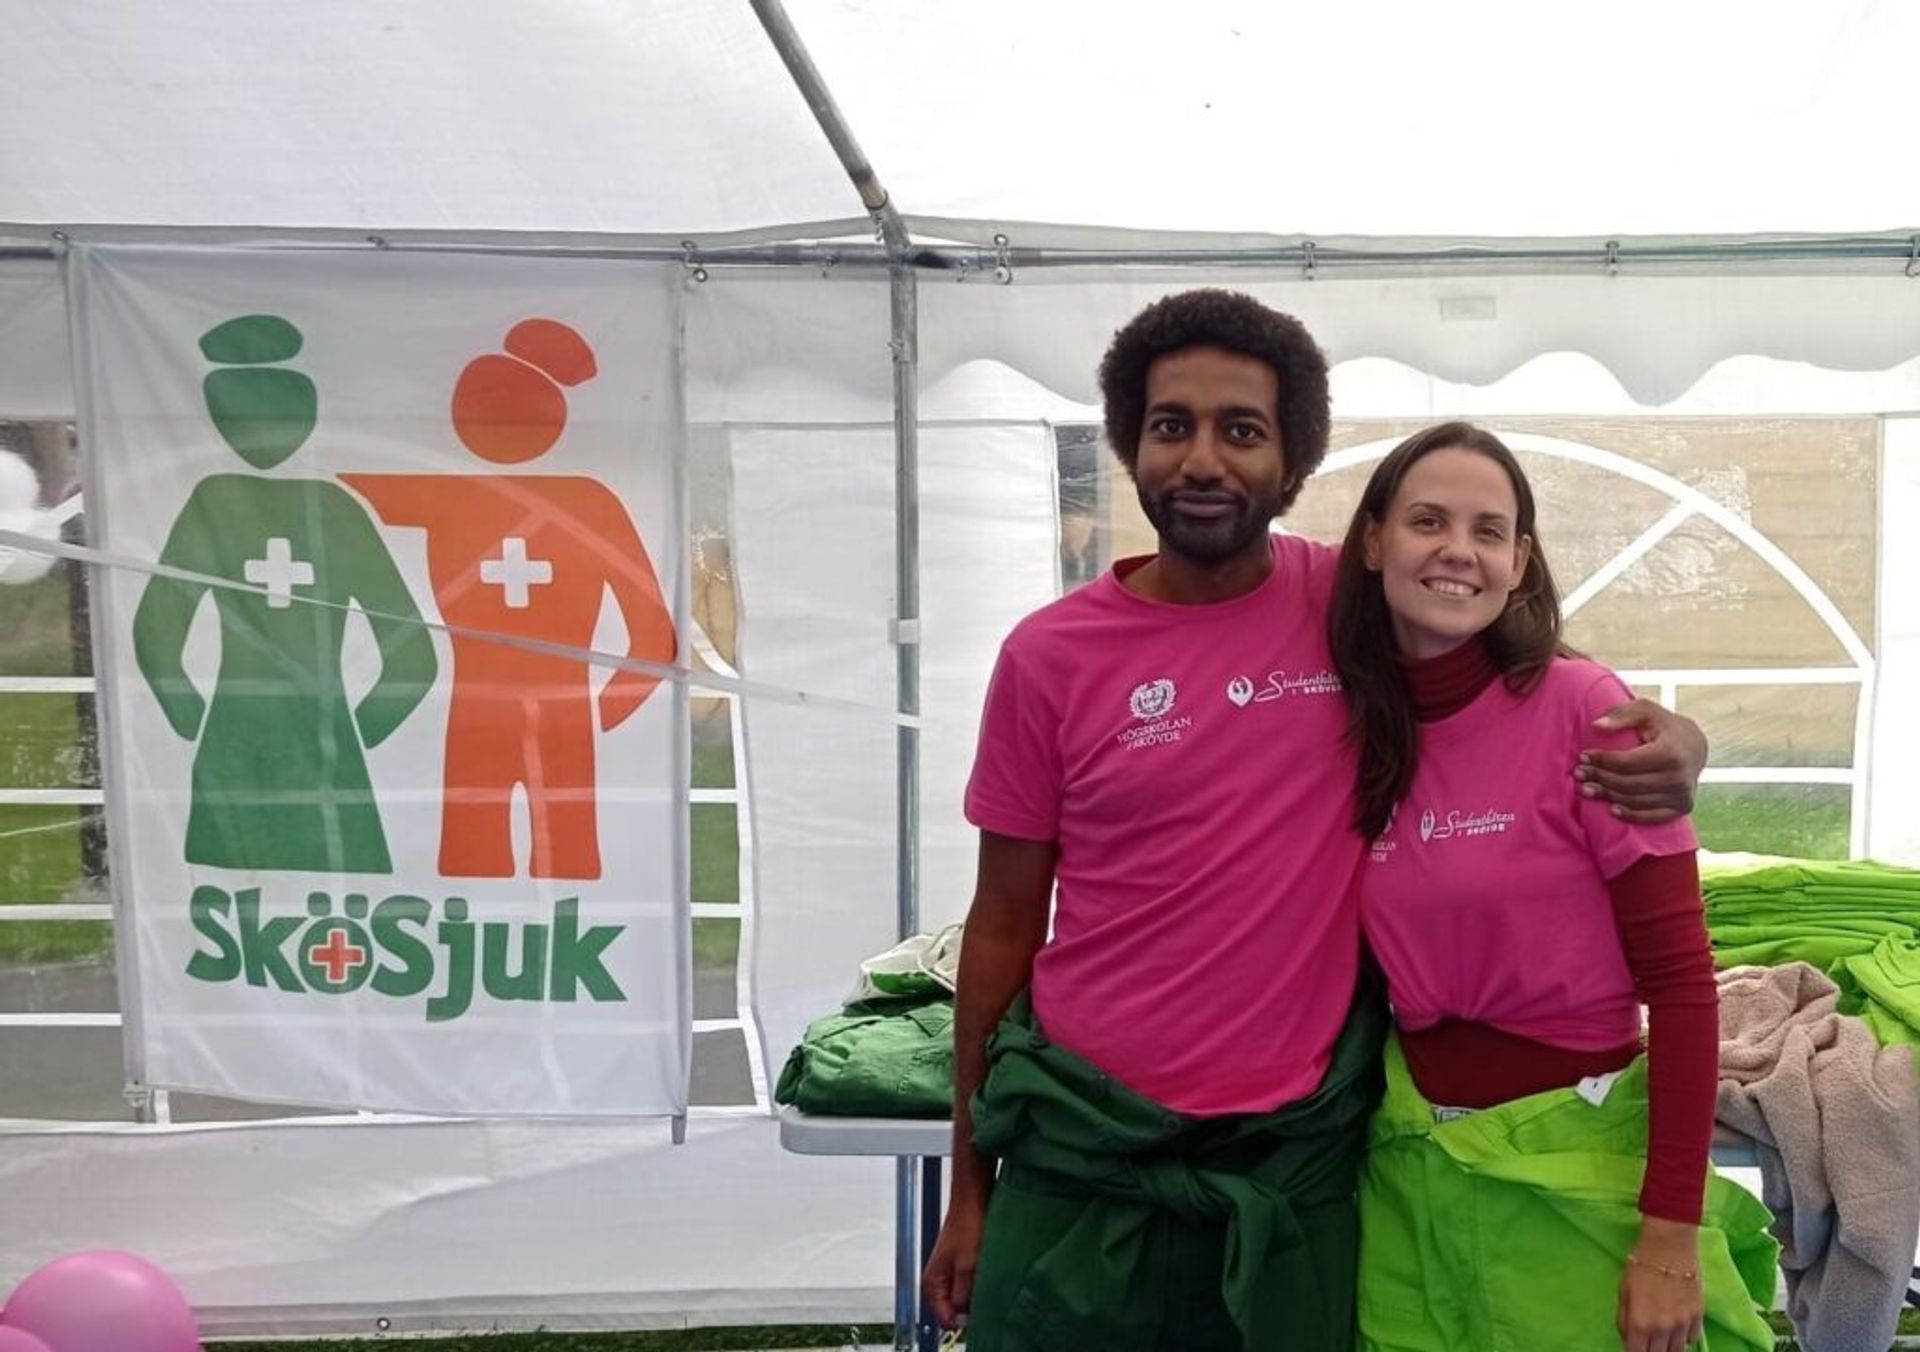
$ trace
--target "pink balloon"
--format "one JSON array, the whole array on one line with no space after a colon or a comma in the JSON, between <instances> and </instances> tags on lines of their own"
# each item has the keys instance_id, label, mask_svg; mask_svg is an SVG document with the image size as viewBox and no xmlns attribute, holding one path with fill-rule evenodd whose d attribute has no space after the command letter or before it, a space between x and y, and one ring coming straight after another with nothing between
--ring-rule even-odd
<instances>
[{"instance_id":1,"label":"pink balloon","mask_svg":"<svg viewBox=\"0 0 1920 1352\"><path fill-rule=\"evenodd\" d=\"M36 1337L22 1330L0 1326L0 1352L51 1352L46 1344Z\"/></svg>"},{"instance_id":2,"label":"pink balloon","mask_svg":"<svg viewBox=\"0 0 1920 1352\"><path fill-rule=\"evenodd\" d=\"M30 1335L51 1352L200 1352L199 1334L189 1306L173 1282L155 1266L133 1254L100 1249L54 1259L25 1278L11 1296L5 1308L5 1327ZM0 1352L38 1352L31 1345L15 1349L0 1341Z\"/></svg>"}]
</instances>

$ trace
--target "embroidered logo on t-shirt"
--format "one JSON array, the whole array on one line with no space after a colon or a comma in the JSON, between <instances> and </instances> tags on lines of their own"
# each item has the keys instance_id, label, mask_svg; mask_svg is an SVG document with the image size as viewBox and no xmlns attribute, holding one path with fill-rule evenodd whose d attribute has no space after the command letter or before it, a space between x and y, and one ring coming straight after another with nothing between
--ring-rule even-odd
<instances>
[{"instance_id":1,"label":"embroidered logo on t-shirt","mask_svg":"<svg viewBox=\"0 0 1920 1352\"><path fill-rule=\"evenodd\" d=\"M1192 717L1169 718L1176 701L1176 689L1172 679L1161 678L1137 685L1131 693L1129 704L1132 716L1144 725L1129 727L1116 737L1116 742L1123 748L1131 751L1180 741L1184 732L1192 726Z\"/></svg>"},{"instance_id":2,"label":"embroidered logo on t-shirt","mask_svg":"<svg viewBox=\"0 0 1920 1352\"><path fill-rule=\"evenodd\" d=\"M1390 808L1387 820L1380 833L1370 843L1369 850L1371 861L1375 863L1384 863L1397 847L1396 843L1388 838L1393 828L1400 804L1396 803Z\"/></svg>"},{"instance_id":3,"label":"embroidered logo on t-shirt","mask_svg":"<svg viewBox=\"0 0 1920 1352\"><path fill-rule=\"evenodd\" d=\"M1489 808L1477 813L1465 813L1452 809L1442 819L1430 808L1423 811L1419 826L1421 840L1425 842L1469 836L1480 836L1503 833L1518 820L1516 814Z\"/></svg>"},{"instance_id":4,"label":"embroidered logo on t-shirt","mask_svg":"<svg viewBox=\"0 0 1920 1352\"><path fill-rule=\"evenodd\" d=\"M1176 688L1171 679L1161 678L1137 685L1131 693L1130 708L1133 716L1145 723L1162 718L1171 712L1175 704Z\"/></svg>"},{"instance_id":5,"label":"embroidered logo on t-shirt","mask_svg":"<svg viewBox=\"0 0 1920 1352\"><path fill-rule=\"evenodd\" d=\"M1254 704L1261 705L1291 695L1338 695L1340 691L1340 678L1324 666L1316 672L1267 672L1267 680L1254 695Z\"/></svg>"},{"instance_id":6,"label":"embroidered logo on t-shirt","mask_svg":"<svg viewBox=\"0 0 1920 1352\"><path fill-rule=\"evenodd\" d=\"M1244 677L1236 677L1228 689L1229 698L1237 705L1244 707L1249 703L1266 703L1296 695L1317 696L1338 695L1343 689L1339 676L1334 672L1325 668L1311 671L1293 672L1278 670L1268 672L1258 685Z\"/></svg>"}]
</instances>

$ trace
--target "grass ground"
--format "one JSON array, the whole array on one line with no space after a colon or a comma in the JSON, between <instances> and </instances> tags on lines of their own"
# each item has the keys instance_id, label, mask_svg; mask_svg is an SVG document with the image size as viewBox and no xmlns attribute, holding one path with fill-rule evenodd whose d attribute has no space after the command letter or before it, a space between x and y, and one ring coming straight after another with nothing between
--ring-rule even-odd
<instances>
[{"instance_id":1,"label":"grass ground","mask_svg":"<svg viewBox=\"0 0 1920 1352\"><path fill-rule=\"evenodd\" d=\"M717 1328L651 1333L575 1334L547 1333L485 1335L450 1339L410 1340L403 1344L408 1352L731 1352L748 1349L841 1348L853 1344L882 1347L891 1346L891 1329L871 1326L851 1330L840 1326L771 1326L752 1328ZM343 1341L222 1344L222 1352L352 1352L395 1347L395 1341ZM1780 1338L1776 1352L1791 1352L1798 1348L1784 1315L1770 1316ZM1903 1339L1920 1335L1920 1311L1903 1314L1898 1331Z\"/></svg>"},{"instance_id":2,"label":"grass ground","mask_svg":"<svg viewBox=\"0 0 1920 1352\"><path fill-rule=\"evenodd\" d=\"M482 1335L445 1339L239 1343L219 1344L219 1352L353 1352L357 1350L405 1348L407 1352L747 1352L760 1349L841 1348L851 1345L891 1346L892 1328L835 1326L728 1327L639 1333L543 1333Z\"/></svg>"},{"instance_id":3,"label":"grass ground","mask_svg":"<svg viewBox=\"0 0 1920 1352\"><path fill-rule=\"evenodd\" d=\"M1743 851L1818 859L1844 859L1849 855L1851 790L1846 786L1816 785L1749 785L1711 784L1701 788L1693 815L1694 826L1705 848L1718 851Z\"/></svg>"}]
</instances>

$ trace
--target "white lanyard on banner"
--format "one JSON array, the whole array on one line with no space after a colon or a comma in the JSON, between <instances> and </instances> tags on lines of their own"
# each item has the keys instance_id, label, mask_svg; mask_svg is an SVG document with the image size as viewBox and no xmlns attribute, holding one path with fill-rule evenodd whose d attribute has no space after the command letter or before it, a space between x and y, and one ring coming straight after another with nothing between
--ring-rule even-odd
<instances>
[{"instance_id":1,"label":"white lanyard on banner","mask_svg":"<svg viewBox=\"0 0 1920 1352\"><path fill-rule=\"evenodd\" d=\"M594 649L362 609L369 618L430 629L456 637L477 638L553 656L569 658L594 665L627 670L685 684L692 689L713 690L795 706L880 719L903 727L918 728L923 724L918 716L855 700L741 679L674 664L660 663ZM266 587L0 528L0 547L108 568L117 568L209 587L266 596ZM297 604L344 611L354 610L351 604L296 595L286 598Z\"/></svg>"}]
</instances>

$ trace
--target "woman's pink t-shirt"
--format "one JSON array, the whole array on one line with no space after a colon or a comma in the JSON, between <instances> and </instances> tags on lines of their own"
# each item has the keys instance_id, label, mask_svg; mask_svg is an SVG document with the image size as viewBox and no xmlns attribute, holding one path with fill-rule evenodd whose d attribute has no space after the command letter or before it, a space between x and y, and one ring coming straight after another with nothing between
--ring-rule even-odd
<instances>
[{"instance_id":1,"label":"woman's pink t-shirt","mask_svg":"<svg viewBox=\"0 0 1920 1352\"><path fill-rule=\"evenodd\" d=\"M1498 679L1459 714L1420 726L1419 762L1412 784L1385 830L1372 844L1361 882L1361 911L1366 937L1387 976L1398 1023L1416 1030L1447 1018L1476 1021L1560 1047L1591 1052L1620 1046L1638 1038L1641 1025L1635 990L1615 923L1607 882L1644 857L1694 851L1698 843L1687 819L1649 828L1620 821L1606 803L1583 798L1571 773L1580 750L1636 745L1633 733L1601 733L1592 721L1632 697L1612 671L1585 659L1556 659L1532 691L1518 696Z\"/></svg>"}]
</instances>

